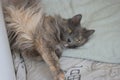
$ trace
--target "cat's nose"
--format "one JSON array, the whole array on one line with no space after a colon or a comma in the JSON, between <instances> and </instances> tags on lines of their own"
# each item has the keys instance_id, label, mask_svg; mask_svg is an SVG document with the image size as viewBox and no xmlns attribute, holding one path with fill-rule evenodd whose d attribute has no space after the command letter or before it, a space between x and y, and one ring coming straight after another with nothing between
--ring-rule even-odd
<instances>
[{"instance_id":1,"label":"cat's nose","mask_svg":"<svg viewBox=\"0 0 120 80\"><path fill-rule=\"evenodd\" d=\"M70 38L68 38L67 41L69 43L71 43L72 42Z\"/></svg>"},{"instance_id":2,"label":"cat's nose","mask_svg":"<svg viewBox=\"0 0 120 80\"><path fill-rule=\"evenodd\" d=\"M69 40L68 38L67 42L71 42L70 38Z\"/></svg>"}]
</instances>

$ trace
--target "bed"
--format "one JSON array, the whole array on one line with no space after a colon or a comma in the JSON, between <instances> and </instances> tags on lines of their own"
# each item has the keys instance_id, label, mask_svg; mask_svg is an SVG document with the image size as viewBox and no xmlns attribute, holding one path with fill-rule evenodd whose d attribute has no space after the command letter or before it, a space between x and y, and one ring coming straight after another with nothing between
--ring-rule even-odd
<instances>
[{"instance_id":1,"label":"bed","mask_svg":"<svg viewBox=\"0 0 120 80\"><path fill-rule=\"evenodd\" d=\"M120 37L119 39L120 33L120 1L118 0L44 0L42 1L44 8L45 12L49 15L59 14L64 17L67 18L80 13L83 15L82 22L82 26L89 28L95 29L96 31L94 35L93 35L88 43L83 46L79 48L74 50L70 49L64 51L63 55L60 61L61 66L65 73L66 79L67 80L120 80L120 41ZM37 61L31 58L25 57L27 56L22 56L16 52L12 52L16 54L13 54L12 57L14 65L16 80L53 80L50 72L48 66L43 62L45 61ZM14 74L13 71L10 73Z\"/></svg>"}]
</instances>

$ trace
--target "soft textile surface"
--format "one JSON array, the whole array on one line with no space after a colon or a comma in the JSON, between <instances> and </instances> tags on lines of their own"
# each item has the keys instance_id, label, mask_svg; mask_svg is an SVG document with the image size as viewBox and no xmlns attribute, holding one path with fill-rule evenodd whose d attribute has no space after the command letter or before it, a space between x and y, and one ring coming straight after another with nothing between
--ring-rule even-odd
<instances>
[{"instance_id":1,"label":"soft textile surface","mask_svg":"<svg viewBox=\"0 0 120 80\"><path fill-rule=\"evenodd\" d=\"M120 64L110 64L97 62L91 61L80 59L66 57L62 57L60 60L61 66L64 71L65 71L66 79L67 80L120 80ZM15 54L13 57L15 65L15 68L17 80L53 80L49 69L47 65L43 61L39 62L41 61L36 61L32 59L29 58L29 60L27 57L21 58L19 54Z\"/></svg>"},{"instance_id":2,"label":"soft textile surface","mask_svg":"<svg viewBox=\"0 0 120 80\"><path fill-rule=\"evenodd\" d=\"M82 26L85 27L92 29L95 29L96 31L87 44L80 48L72 50L68 50L63 53L63 56L75 57L80 58L90 59L100 61L114 63L120 63L120 0L43 0L43 2L45 6L46 12L53 15L56 13L57 14L59 14L64 17L69 18L67 17L72 17L73 15L81 13L83 16L82 22Z\"/></svg>"}]
</instances>

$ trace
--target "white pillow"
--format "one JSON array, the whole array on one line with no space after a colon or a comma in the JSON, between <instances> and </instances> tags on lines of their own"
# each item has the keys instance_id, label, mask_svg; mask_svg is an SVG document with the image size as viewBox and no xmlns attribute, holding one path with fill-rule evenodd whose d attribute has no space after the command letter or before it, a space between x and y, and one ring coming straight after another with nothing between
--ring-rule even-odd
<instances>
[{"instance_id":1,"label":"white pillow","mask_svg":"<svg viewBox=\"0 0 120 80\"><path fill-rule=\"evenodd\" d=\"M74 15L81 13L83 16L82 22L82 26L85 27L96 30L94 34L88 42L83 46L77 49L71 49L64 51L63 56L75 57L80 58L84 58L89 59L106 62L116 63L120 63L120 0L44 0L43 2L45 5L46 12L52 15L57 14L59 14L66 18L71 17Z\"/></svg>"}]
</instances>

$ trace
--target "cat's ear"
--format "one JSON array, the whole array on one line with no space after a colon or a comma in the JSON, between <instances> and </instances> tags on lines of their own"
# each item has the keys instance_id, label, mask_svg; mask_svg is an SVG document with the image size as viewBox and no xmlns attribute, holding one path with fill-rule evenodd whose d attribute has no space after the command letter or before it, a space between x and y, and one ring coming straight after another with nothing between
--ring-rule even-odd
<instances>
[{"instance_id":1,"label":"cat's ear","mask_svg":"<svg viewBox=\"0 0 120 80\"><path fill-rule=\"evenodd\" d=\"M84 33L85 37L89 37L90 36L96 31L94 30L88 30Z\"/></svg>"},{"instance_id":2,"label":"cat's ear","mask_svg":"<svg viewBox=\"0 0 120 80\"><path fill-rule=\"evenodd\" d=\"M82 15L80 14L76 14L78 15L73 16L70 21L72 25L76 26L80 25L80 22L82 18Z\"/></svg>"}]
</instances>

